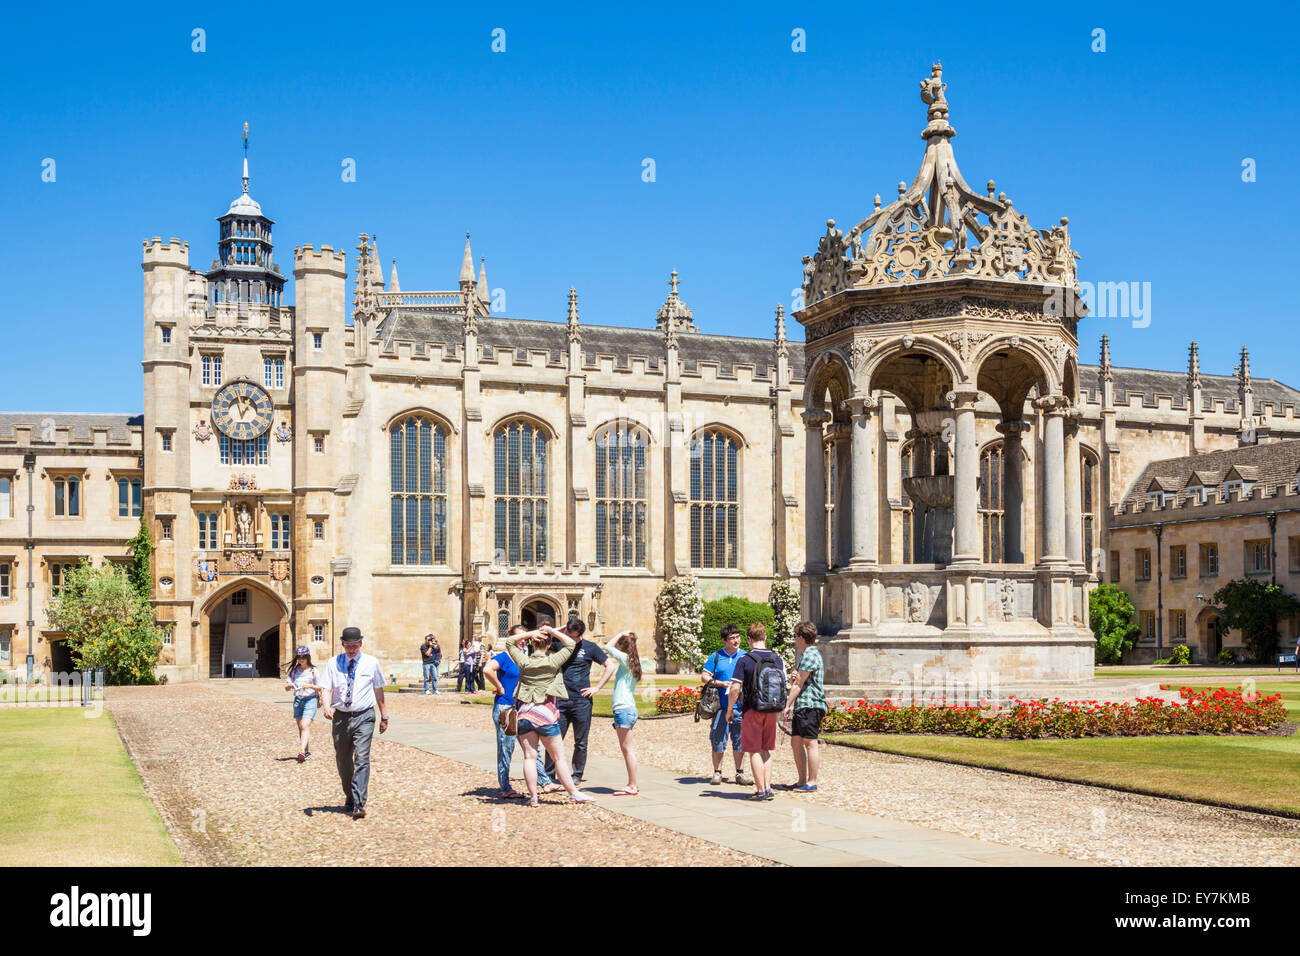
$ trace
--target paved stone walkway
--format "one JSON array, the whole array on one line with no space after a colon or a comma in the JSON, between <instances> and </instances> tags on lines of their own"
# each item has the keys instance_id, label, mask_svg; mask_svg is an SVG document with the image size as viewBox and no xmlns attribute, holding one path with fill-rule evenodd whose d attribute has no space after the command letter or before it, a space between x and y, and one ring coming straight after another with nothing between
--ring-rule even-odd
<instances>
[{"instance_id":1,"label":"paved stone walkway","mask_svg":"<svg viewBox=\"0 0 1300 956\"><path fill-rule=\"evenodd\" d=\"M773 801L760 803L748 800L749 788L701 789L699 778L686 778L642 764L638 769L639 797L631 798L612 797L612 791L627 782L623 761L593 755L588 759L583 786L605 809L783 864L806 866L842 865L901 866L1030 866L1085 865L1069 858L986 842L875 816L799 802L780 795ZM384 738L495 774L495 740L489 729L470 729L394 714ZM278 682L229 681L212 683L225 693L290 708ZM515 768L519 768L520 754L516 749Z\"/></svg>"}]
</instances>

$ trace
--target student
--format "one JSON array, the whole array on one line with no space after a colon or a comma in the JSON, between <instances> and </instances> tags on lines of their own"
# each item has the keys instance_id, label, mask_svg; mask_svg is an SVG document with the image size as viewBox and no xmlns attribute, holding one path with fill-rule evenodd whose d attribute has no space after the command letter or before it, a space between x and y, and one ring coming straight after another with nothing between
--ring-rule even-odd
<instances>
[{"instance_id":1,"label":"student","mask_svg":"<svg viewBox=\"0 0 1300 956\"><path fill-rule=\"evenodd\" d=\"M570 772L560 735L558 703L568 693L561 670L579 646L567 633L555 629L546 618L537 630L522 633L506 644L506 652L521 672L514 694L518 709L517 732L523 751L523 767L528 793L528 807L538 807L536 762L540 740L556 769L554 773L566 790L570 801L584 803L595 799L577 790ZM552 638L561 644L560 650L550 650ZM522 647L530 642L533 654L528 656Z\"/></svg>"},{"instance_id":2,"label":"student","mask_svg":"<svg viewBox=\"0 0 1300 956\"><path fill-rule=\"evenodd\" d=\"M828 708L823 685L824 666L820 653L815 646L817 638L816 626L807 620L797 625L794 632L797 663L796 678L789 692L785 710L786 719L791 721L791 741L798 778L798 784L782 788L800 792L816 792L819 764L819 731Z\"/></svg>"},{"instance_id":3,"label":"student","mask_svg":"<svg viewBox=\"0 0 1300 956\"><path fill-rule=\"evenodd\" d=\"M625 631L606 644L605 651L617 664L611 702L615 728L627 770L628 782L627 786L614 792L613 796L636 796L640 793L637 784L637 760L632 745L632 732L639 716L635 698L635 688L642 675L635 632Z\"/></svg>"},{"instance_id":4,"label":"student","mask_svg":"<svg viewBox=\"0 0 1300 956\"><path fill-rule=\"evenodd\" d=\"M762 622L753 622L746 631L751 650L737 663L730 687L731 694L742 694L742 720L741 751L750 755L755 791L752 800L773 800L770 777L772 752L775 748L777 717L783 708L786 697L786 685L784 665L780 657L766 648L766 631Z\"/></svg>"},{"instance_id":5,"label":"student","mask_svg":"<svg viewBox=\"0 0 1300 956\"><path fill-rule=\"evenodd\" d=\"M705 663L702 674L705 686L711 685L718 689L720 707L711 719L709 733L712 755L713 775L710 783L715 786L723 784L721 765L729 737L731 743L738 785L750 785L753 781L745 777L743 770L743 755L741 748L742 715L738 696L727 694L736 664L741 656L740 648L741 638L739 628L734 624L727 624L721 630L722 648L710 656Z\"/></svg>"},{"instance_id":6,"label":"student","mask_svg":"<svg viewBox=\"0 0 1300 956\"><path fill-rule=\"evenodd\" d=\"M476 661L476 655L469 641L462 639L460 646L458 658L459 668L457 680L457 693L467 692L462 689L468 684L468 693L473 693L475 689L474 684L474 668Z\"/></svg>"},{"instance_id":7,"label":"student","mask_svg":"<svg viewBox=\"0 0 1300 956\"><path fill-rule=\"evenodd\" d=\"M330 694L323 715L331 721L337 768L346 799L344 810L356 821L365 817L370 769L370 753L374 730L376 704L380 712L379 730L382 735L388 727L387 707L384 694L384 679L379 662L375 657L361 652L363 637L358 627L345 627L342 632L343 653L331 658L325 669L321 690Z\"/></svg>"},{"instance_id":8,"label":"student","mask_svg":"<svg viewBox=\"0 0 1300 956\"><path fill-rule=\"evenodd\" d=\"M614 675L618 665L608 657L598 644L583 638L586 628L581 619L574 614L566 623L565 632L570 641L575 644L575 649L564 666L563 677L568 697L559 699L559 733L562 740L571 725L574 731L574 745L572 768L575 783L581 783L585 768L593 704L592 699ZM598 684L593 688L589 679L592 663L604 665L604 671ZM555 777L554 762L548 758L546 765L548 773ZM558 649L559 644L552 644L552 650Z\"/></svg>"},{"instance_id":9,"label":"student","mask_svg":"<svg viewBox=\"0 0 1300 956\"><path fill-rule=\"evenodd\" d=\"M426 695L438 693L438 668L441 661L441 652L433 633L428 633L420 649L422 658L423 680L423 688Z\"/></svg>"},{"instance_id":10,"label":"student","mask_svg":"<svg viewBox=\"0 0 1300 956\"><path fill-rule=\"evenodd\" d=\"M496 694L492 711L492 717L497 735L497 756L498 780L502 796L509 799L521 798L525 795L514 790L510 783L510 768L516 743L516 737L505 733L499 721L500 714L516 704L513 695L520 676L519 668L510 657L508 653L502 652L488 661L484 668L484 676L493 687ZM546 772L539 752L537 756L537 774L540 793L548 793L563 789L560 785L553 782ZM527 630L521 623L510 626L508 634L512 639Z\"/></svg>"},{"instance_id":11,"label":"student","mask_svg":"<svg viewBox=\"0 0 1300 956\"><path fill-rule=\"evenodd\" d=\"M319 704L321 687L316 669L311 660L309 648L305 646L297 646L295 654L295 662L291 666L286 679L285 690L294 690L293 718L299 733L300 747L296 760L301 763L310 758L310 728Z\"/></svg>"}]
</instances>

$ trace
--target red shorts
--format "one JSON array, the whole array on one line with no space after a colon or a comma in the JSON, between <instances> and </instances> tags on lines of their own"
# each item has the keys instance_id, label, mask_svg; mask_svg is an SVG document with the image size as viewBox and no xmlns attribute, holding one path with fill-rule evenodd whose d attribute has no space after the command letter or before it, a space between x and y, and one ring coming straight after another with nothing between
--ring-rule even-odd
<instances>
[{"instance_id":1,"label":"red shorts","mask_svg":"<svg viewBox=\"0 0 1300 956\"><path fill-rule=\"evenodd\" d=\"M765 713L752 710L742 713L741 748L742 753L756 753L762 751L771 751L776 749L777 724L778 713Z\"/></svg>"}]
</instances>

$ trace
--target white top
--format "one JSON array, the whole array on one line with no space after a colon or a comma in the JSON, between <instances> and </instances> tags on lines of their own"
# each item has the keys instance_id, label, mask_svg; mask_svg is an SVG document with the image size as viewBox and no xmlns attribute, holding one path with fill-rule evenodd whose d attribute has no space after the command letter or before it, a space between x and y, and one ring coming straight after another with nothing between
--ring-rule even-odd
<instances>
[{"instance_id":1,"label":"white top","mask_svg":"<svg viewBox=\"0 0 1300 956\"><path fill-rule=\"evenodd\" d=\"M352 682L351 701L347 701L348 687L347 669L349 662L345 653L331 657L323 672L321 684L329 695L331 708L352 711L364 711L376 706L375 689L384 687L385 683L380 664L374 656L361 652L357 656ZM340 670L340 659L344 664Z\"/></svg>"}]
</instances>

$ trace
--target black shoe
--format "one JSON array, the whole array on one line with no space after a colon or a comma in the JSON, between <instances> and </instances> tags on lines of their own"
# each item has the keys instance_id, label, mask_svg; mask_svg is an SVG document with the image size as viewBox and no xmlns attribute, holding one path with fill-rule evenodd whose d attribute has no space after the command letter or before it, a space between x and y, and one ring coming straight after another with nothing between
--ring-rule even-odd
<instances>
[{"instance_id":1,"label":"black shoe","mask_svg":"<svg viewBox=\"0 0 1300 956\"><path fill-rule=\"evenodd\" d=\"M364 808L360 808L355 810L352 815L353 820L358 820L363 818L366 816L366 812Z\"/></svg>"},{"instance_id":2,"label":"black shoe","mask_svg":"<svg viewBox=\"0 0 1300 956\"><path fill-rule=\"evenodd\" d=\"M344 812L349 815L350 815L354 812L355 808L351 802L347 802L344 806Z\"/></svg>"}]
</instances>

